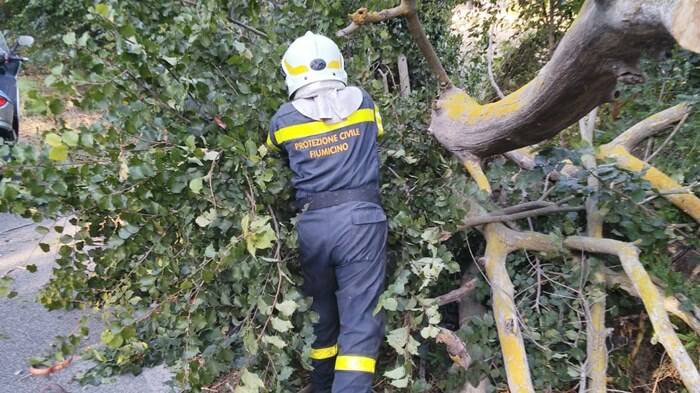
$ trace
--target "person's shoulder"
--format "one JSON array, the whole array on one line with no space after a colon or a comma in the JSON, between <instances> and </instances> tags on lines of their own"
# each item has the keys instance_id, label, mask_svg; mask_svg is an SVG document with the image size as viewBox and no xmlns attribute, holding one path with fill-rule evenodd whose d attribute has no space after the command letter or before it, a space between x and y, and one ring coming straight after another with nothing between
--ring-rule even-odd
<instances>
[{"instance_id":1,"label":"person's shoulder","mask_svg":"<svg viewBox=\"0 0 700 393\"><path fill-rule=\"evenodd\" d=\"M286 102L281 105L272 117L270 121L271 125L278 124L282 124L286 123L288 119L296 115L297 112L291 102Z\"/></svg>"},{"instance_id":2,"label":"person's shoulder","mask_svg":"<svg viewBox=\"0 0 700 393\"><path fill-rule=\"evenodd\" d=\"M360 86L351 86L351 87L359 89L362 94L363 99L362 102L362 107L366 108L369 107L373 107L374 105L374 101L370 94L363 88Z\"/></svg>"}]
</instances>

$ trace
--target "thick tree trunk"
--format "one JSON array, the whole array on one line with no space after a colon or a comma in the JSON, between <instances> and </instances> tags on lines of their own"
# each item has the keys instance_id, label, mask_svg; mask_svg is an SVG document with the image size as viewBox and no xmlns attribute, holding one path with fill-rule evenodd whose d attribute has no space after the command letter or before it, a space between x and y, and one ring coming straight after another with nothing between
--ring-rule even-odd
<instances>
[{"instance_id":1,"label":"thick tree trunk","mask_svg":"<svg viewBox=\"0 0 700 393\"><path fill-rule=\"evenodd\" d=\"M691 9L697 13L697 1L668 0L652 1L626 0L587 0L578 17L558 46L552 58L531 82L497 102L481 105L460 88L452 87L442 93L434 108L430 130L445 147L463 160L503 153L548 139L575 122L598 105L612 100L616 93L617 80L627 83L640 83L645 80L638 66L639 59L644 51L656 51L671 45L673 38L671 30L676 28L676 34L689 49L700 50L696 42L698 38L681 31L674 23L684 17L673 17L682 9ZM691 20L688 30L697 29L698 20Z\"/></svg>"}]
</instances>

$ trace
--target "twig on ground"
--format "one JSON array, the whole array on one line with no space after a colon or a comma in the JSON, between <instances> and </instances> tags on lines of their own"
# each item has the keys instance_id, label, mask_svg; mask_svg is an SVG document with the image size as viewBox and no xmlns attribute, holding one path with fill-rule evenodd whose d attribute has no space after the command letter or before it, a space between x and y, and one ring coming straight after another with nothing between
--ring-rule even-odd
<instances>
[{"instance_id":1,"label":"twig on ground","mask_svg":"<svg viewBox=\"0 0 700 393\"><path fill-rule=\"evenodd\" d=\"M29 373L34 376L47 376L51 374L55 373L69 366L72 362L74 357L72 356L60 361L55 363L51 366L47 368L41 368L29 367Z\"/></svg>"}]
</instances>

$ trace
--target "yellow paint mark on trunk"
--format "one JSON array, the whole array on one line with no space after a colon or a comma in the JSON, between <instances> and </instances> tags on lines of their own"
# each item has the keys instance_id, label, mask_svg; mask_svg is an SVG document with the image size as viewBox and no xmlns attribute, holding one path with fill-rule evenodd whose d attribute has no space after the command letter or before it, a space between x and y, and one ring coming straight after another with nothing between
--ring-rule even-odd
<instances>
[{"instance_id":1,"label":"yellow paint mark on trunk","mask_svg":"<svg viewBox=\"0 0 700 393\"><path fill-rule=\"evenodd\" d=\"M462 90L451 91L439 104L441 108L445 110L449 118L455 121L467 124L473 124L491 119L499 118L518 111L522 108L524 100L522 99L525 91L536 83L540 83L537 78L523 86L519 89L500 100L489 104L481 105L477 101Z\"/></svg>"}]
</instances>

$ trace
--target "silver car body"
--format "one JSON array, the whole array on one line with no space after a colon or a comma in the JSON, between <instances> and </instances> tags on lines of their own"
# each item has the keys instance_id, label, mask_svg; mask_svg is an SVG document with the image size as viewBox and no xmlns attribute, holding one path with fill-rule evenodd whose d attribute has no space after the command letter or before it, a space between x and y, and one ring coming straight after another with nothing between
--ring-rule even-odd
<instances>
[{"instance_id":1,"label":"silver car body","mask_svg":"<svg viewBox=\"0 0 700 393\"><path fill-rule=\"evenodd\" d=\"M0 65L0 91L0 95L8 102L0 107L0 137L11 142L17 139L16 129L18 119L19 97L19 93L16 81L16 75L19 70L19 64L13 64L9 65ZM10 56L10 49L6 41L0 31L0 57Z\"/></svg>"}]
</instances>

